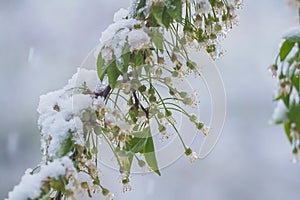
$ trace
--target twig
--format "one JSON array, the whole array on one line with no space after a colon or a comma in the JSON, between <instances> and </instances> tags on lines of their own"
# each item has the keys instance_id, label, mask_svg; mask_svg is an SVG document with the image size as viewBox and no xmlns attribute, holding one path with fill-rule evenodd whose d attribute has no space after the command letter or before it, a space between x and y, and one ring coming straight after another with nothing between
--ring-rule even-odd
<instances>
[{"instance_id":1,"label":"twig","mask_svg":"<svg viewBox=\"0 0 300 200\"><path fill-rule=\"evenodd\" d=\"M95 93L96 98L100 97L99 96L104 98L105 100L107 98L109 93L110 93L111 89L112 88L108 85L109 86L105 86L107 87L102 91L99 93Z\"/></svg>"},{"instance_id":2,"label":"twig","mask_svg":"<svg viewBox=\"0 0 300 200\"><path fill-rule=\"evenodd\" d=\"M133 92L133 96L135 100L135 105L136 107L140 106L143 111L145 112L147 120L148 118L149 120L149 110L144 107L140 102L138 98L137 97L135 89Z\"/></svg>"}]
</instances>

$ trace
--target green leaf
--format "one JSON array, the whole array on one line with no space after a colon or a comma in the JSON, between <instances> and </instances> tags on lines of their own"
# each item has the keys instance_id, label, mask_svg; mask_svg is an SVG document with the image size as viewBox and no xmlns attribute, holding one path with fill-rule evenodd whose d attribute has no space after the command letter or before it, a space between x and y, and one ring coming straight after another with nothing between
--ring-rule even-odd
<instances>
[{"instance_id":1,"label":"green leaf","mask_svg":"<svg viewBox=\"0 0 300 200\"><path fill-rule=\"evenodd\" d=\"M291 122L296 123L297 126L300 131L299 127L300 129L300 104L298 104L294 102L290 105L289 110L287 115L290 121Z\"/></svg>"},{"instance_id":2,"label":"green leaf","mask_svg":"<svg viewBox=\"0 0 300 200\"><path fill-rule=\"evenodd\" d=\"M150 13L152 14L155 19L157 23L162 25L163 23L163 15L164 9L165 7L163 3L156 3L152 5Z\"/></svg>"},{"instance_id":3,"label":"green leaf","mask_svg":"<svg viewBox=\"0 0 300 200\"><path fill-rule=\"evenodd\" d=\"M281 94L277 96L273 99L273 101L277 101L281 100L284 96Z\"/></svg>"},{"instance_id":4,"label":"green leaf","mask_svg":"<svg viewBox=\"0 0 300 200\"><path fill-rule=\"evenodd\" d=\"M143 154L147 163L152 170L157 174L160 176L161 174L159 170L156 158L154 145L152 136L150 137L148 137L147 140L146 144L143 150ZM151 134L150 127L149 129L150 133L148 134Z\"/></svg>"},{"instance_id":5,"label":"green leaf","mask_svg":"<svg viewBox=\"0 0 300 200\"><path fill-rule=\"evenodd\" d=\"M292 34L290 35L287 36L283 38L290 41L290 42L294 42L295 43L300 42L300 35L298 34Z\"/></svg>"},{"instance_id":6,"label":"green leaf","mask_svg":"<svg viewBox=\"0 0 300 200\"><path fill-rule=\"evenodd\" d=\"M133 138L130 142L130 147L131 145L130 149L127 150L134 153L138 153L141 152L144 148L146 144L147 140L144 138Z\"/></svg>"},{"instance_id":7,"label":"green leaf","mask_svg":"<svg viewBox=\"0 0 300 200\"><path fill-rule=\"evenodd\" d=\"M135 55L135 66L139 66L144 64L145 59L144 58L144 54L141 52L137 52Z\"/></svg>"},{"instance_id":8,"label":"green leaf","mask_svg":"<svg viewBox=\"0 0 300 200\"><path fill-rule=\"evenodd\" d=\"M74 144L72 140L72 133L70 132L68 137L62 142L60 150L57 152L57 156L59 157L63 157L64 156L73 150L75 145Z\"/></svg>"},{"instance_id":9,"label":"green leaf","mask_svg":"<svg viewBox=\"0 0 300 200\"><path fill-rule=\"evenodd\" d=\"M101 53L99 53L97 60L97 70L98 76L101 81L103 81L103 79L105 75L106 71L105 62L103 58Z\"/></svg>"},{"instance_id":10,"label":"green leaf","mask_svg":"<svg viewBox=\"0 0 300 200\"><path fill-rule=\"evenodd\" d=\"M130 48L129 44L126 43L122 51L123 64L124 66L123 65L124 71L124 73L127 73L130 60L131 53L130 52Z\"/></svg>"},{"instance_id":11,"label":"green leaf","mask_svg":"<svg viewBox=\"0 0 300 200\"><path fill-rule=\"evenodd\" d=\"M299 73L295 74L294 74L292 78L292 83L294 87L295 87L299 94L300 84L300 77L299 79L300 75Z\"/></svg>"},{"instance_id":12,"label":"green leaf","mask_svg":"<svg viewBox=\"0 0 300 200\"><path fill-rule=\"evenodd\" d=\"M182 0L167 0L166 5L168 14L174 19L179 22L182 20Z\"/></svg>"},{"instance_id":13,"label":"green leaf","mask_svg":"<svg viewBox=\"0 0 300 200\"><path fill-rule=\"evenodd\" d=\"M137 153L142 153L143 149L144 149L147 142L147 138L149 137L151 133L150 132L150 127L148 127L139 132L133 132L134 136L126 145L126 146L125 150L130 152Z\"/></svg>"},{"instance_id":14,"label":"green leaf","mask_svg":"<svg viewBox=\"0 0 300 200\"><path fill-rule=\"evenodd\" d=\"M111 88L114 89L114 88L116 84L116 82L120 74L118 69L116 65L116 62L113 62L109 64L109 67L108 65L106 72L107 70L108 81Z\"/></svg>"},{"instance_id":15,"label":"green leaf","mask_svg":"<svg viewBox=\"0 0 300 200\"><path fill-rule=\"evenodd\" d=\"M285 41L282 45L280 49L280 51L279 56L280 54L280 59L281 61L285 60L285 59L291 51L293 48L295 44L295 43L288 40L285 40Z\"/></svg>"},{"instance_id":16,"label":"green leaf","mask_svg":"<svg viewBox=\"0 0 300 200\"><path fill-rule=\"evenodd\" d=\"M130 109L128 113L132 121L135 123L137 122L138 111L138 107L134 105L130 108Z\"/></svg>"},{"instance_id":17,"label":"green leaf","mask_svg":"<svg viewBox=\"0 0 300 200\"><path fill-rule=\"evenodd\" d=\"M287 107L289 107L290 103L290 97L291 96L287 95L288 96L282 95L282 99L281 97L282 100L286 106Z\"/></svg>"},{"instance_id":18,"label":"green leaf","mask_svg":"<svg viewBox=\"0 0 300 200\"><path fill-rule=\"evenodd\" d=\"M190 70L194 70L197 69L197 64L194 62L190 60L188 60L186 64L187 64L187 66Z\"/></svg>"},{"instance_id":19,"label":"green leaf","mask_svg":"<svg viewBox=\"0 0 300 200\"><path fill-rule=\"evenodd\" d=\"M291 123L285 123L284 125L284 129L287 137L290 143L292 144L292 138L290 134L290 131Z\"/></svg>"},{"instance_id":20,"label":"green leaf","mask_svg":"<svg viewBox=\"0 0 300 200\"><path fill-rule=\"evenodd\" d=\"M122 72L120 73L124 74L128 71L126 69L125 71L124 64L118 61L116 61L116 66L119 72Z\"/></svg>"},{"instance_id":21,"label":"green leaf","mask_svg":"<svg viewBox=\"0 0 300 200\"><path fill-rule=\"evenodd\" d=\"M209 1L211 5L211 6L215 6L216 0L209 0Z\"/></svg>"},{"instance_id":22,"label":"green leaf","mask_svg":"<svg viewBox=\"0 0 300 200\"><path fill-rule=\"evenodd\" d=\"M137 11L138 11L146 6L146 0L140 0L138 6L137 7Z\"/></svg>"},{"instance_id":23,"label":"green leaf","mask_svg":"<svg viewBox=\"0 0 300 200\"><path fill-rule=\"evenodd\" d=\"M173 19L169 14L166 7L165 6L163 13L162 19L162 23L167 29L171 26L170 25L173 21Z\"/></svg>"},{"instance_id":24,"label":"green leaf","mask_svg":"<svg viewBox=\"0 0 300 200\"><path fill-rule=\"evenodd\" d=\"M162 53L163 53L164 49L163 44L164 40L164 36L163 35L158 29L154 29L152 33L152 40L158 50Z\"/></svg>"}]
</instances>

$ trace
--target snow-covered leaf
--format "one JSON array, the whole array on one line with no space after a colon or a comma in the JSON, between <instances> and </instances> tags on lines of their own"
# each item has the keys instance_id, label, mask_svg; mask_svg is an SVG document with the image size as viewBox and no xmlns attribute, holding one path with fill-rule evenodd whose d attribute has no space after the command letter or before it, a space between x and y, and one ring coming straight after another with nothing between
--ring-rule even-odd
<instances>
[{"instance_id":1,"label":"snow-covered leaf","mask_svg":"<svg viewBox=\"0 0 300 200\"><path fill-rule=\"evenodd\" d=\"M294 27L288 31L284 34L283 38L295 43L300 42L300 26L296 26L298 27Z\"/></svg>"}]
</instances>

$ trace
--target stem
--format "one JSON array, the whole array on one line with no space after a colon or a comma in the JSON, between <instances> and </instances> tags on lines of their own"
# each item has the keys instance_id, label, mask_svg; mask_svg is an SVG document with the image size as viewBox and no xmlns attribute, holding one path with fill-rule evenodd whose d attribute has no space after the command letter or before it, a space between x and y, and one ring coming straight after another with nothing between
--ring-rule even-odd
<instances>
[{"instance_id":1,"label":"stem","mask_svg":"<svg viewBox=\"0 0 300 200\"><path fill-rule=\"evenodd\" d=\"M144 107L140 102L136 94L136 91L133 91L133 96L135 100L135 106L138 106L136 107L140 106L143 111L145 112L147 120L148 118L149 120L149 110L145 108Z\"/></svg>"},{"instance_id":2,"label":"stem","mask_svg":"<svg viewBox=\"0 0 300 200\"><path fill-rule=\"evenodd\" d=\"M182 108L176 104L169 102L164 103L167 104L172 105L176 107L177 107L178 110L182 110L180 111L183 112L186 116L190 117L191 115L186 111ZM173 109L175 109L174 107Z\"/></svg>"},{"instance_id":3,"label":"stem","mask_svg":"<svg viewBox=\"0 0 300 200\"><path fill-rule=\"evenodd\" d=\"M187 149L187 148L178 130L175 126L174 123L173 123L167 118L166 118L167 120L171 125L174 129L178 136L181 142L185 149ZM168 110L165 104L162 99L161 95L159 93L156 89L156 88L152 86L154 90L155 90L161 101L166 112Z\"/></svg>"},{"instance_id":4,"label":"stem","mask_svg":"<svg viewBox=\"0 0 300 200\"><path fill-rule=\"evenodd\" d=\"M58 192L55 198L55 200L61 200L61 196L62 196L61 192Z\"/></svg>"},{"instance_id":5,"label":"stem","mask_svg":"<svg viewBox=\"0 0 300 200\"><path fill-rule=\"evenodd\" d=\"M122 166L122 165L117 154L116 153L111 143L110 144L110 140L106 137L105 133L102 133L102 134L105 139L107 143L111 149L116 158L118 163L121 168Z\"/></svg>"},{"instance_id":6,"label":"stem","mask_svg":"<svg viewBox=\"0 0 300 200\"><path fill-rule=\"evenodd\" d=\"M114 108L116 108L119 95L120 95L120 88L117 92L114 104Z\"/></svg>"},{"instance_id":7,"label":"stem","mask_svg":"<svg viewBox=\"0 0 300 200\"><path fill-rule=\"evenodd\" d=\"M107 99L108 96L111 90L111 88L108 84L108 86L106 86L106 88L102 91L99 93L95 93L97 99L99 96L105 98L103 99Z\"/></svg>"}]
</instances>

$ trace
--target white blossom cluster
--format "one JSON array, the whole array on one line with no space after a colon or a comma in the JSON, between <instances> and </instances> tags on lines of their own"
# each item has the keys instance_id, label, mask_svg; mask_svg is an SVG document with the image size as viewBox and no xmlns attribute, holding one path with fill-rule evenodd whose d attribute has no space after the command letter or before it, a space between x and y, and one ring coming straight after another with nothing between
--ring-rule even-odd
<instances>
[{"instance_id":1,"label":"white blossom cluster","mask_svg":"<svg viewBox=\"0 0 300 200\"><path fill-rule=\"evenodd\" d=\"M300 68L299 57L300 49L299 45L300 39L300 26L296 26L288 30L283 36L283 41L281 42L279 52L275 60L275 63L268 68L271 73L273 78L276 78L278 82L278 88L274 99L277 103L273 116L273 124L282 124L285 132L291 144L293 153L292 162L296 163L299 159L300 145L300 134L299 113L300 105L299 82ZM289 0L288 3L293 6L300 8L300 0Z\"/></svg>"},{"instance_id":2,"label":"white blossom cluster","mask_svg":"<svg viewBox=\"0 0 300 200\"><path fill-rule=\"evenodd\" d=\"M125 44L129 44L131 52L149 48L151 42L150 38L143 28L142 21L137 20L132 18L126 19L129 13L129 11L125 9L120 9L114 16L114 23L109 26L102 34L100 41L100 45L95 53L96 56L98 56L99 51L101 52L103 59L107 62L113 59L120 59L125 52L123 51Z\"/></svg>"},{"instance_id":3,"label":"white blossom cluster","mask_svg":"<svg viewBox=\"0 0 300 200\"><path fill-rule=\"evenodd\" d=\"M195 9L193 14L194 22L196 26L201 32L201 37L200 35L202 41L199 41L199 35L197 40L192 39L194 36L191 38L193 41L192 45L199 48L206 48L207 52L210 54L213 59L216 59L223 55L223 51L221 48L221 42L226 36L229 31L238 23L237 16L237 12L242 6L242 0L232 0L228 1L216 0L214 8L211 3L207 0L190 0L191 4L195 5Z\"/></svg>"},{"instance_id":4,"label":"white blossom cluster","mask_svg":"<svg viewBox=\"0 0 300 200\"><path fill-rule=\"evenodd\" d=\"M41 146L43 154L43 160L37 170L27 170L19 185L15 187L13 191L9 193L9 200L32 199L39 199L52 193L58 195L60 194L49 188L51 184L56 184L67 183L60 187L65 187L68 193L63 195L74 198L73 194L85 191L91 196L91 190L96 191L101 190L106 199L110 199L114 196L107 189L102 187L99 179L100 175L95 162L97 159L97 151L89 149L93 148L99 144L94 144L94 147L88 147L91 137L91 132L97 125L90 126L90 118L94 116L94 111L104 109L104 103L102 98L95 95L103 89L95 70L88 70L81 68L73 76L64 88L41 96L39 105L37 109L40 115L38 122L41 132ZM69 158L73 156L73 152L63 152L67 155L61 155L65 144L69 139L72 144L67 143L68 147L77 145L78 157L75 162ZM106 112L107 118L107 124L113 123L114 118L108 116L110 112ZM87 171L90 176L82 176L82 171ZM92 156L90 157L85 151L90 151ZM100 126L104 126L103 122ZM64 178L65 182L60 178ZM90 134L88 139L87 134ZM91 127L87 129L86 126Z\"/></svg>"},{"instance_id":5,"label":"white blossom cluster","mask_svg":"<svg viewBox=\"0 0 300 200\"><path fill-rule=\"evenodd\" d=\"M36 173L32 173L33 169L28 169L23 176L20 183L14 187L13 191L9 193L7 200L16 200L35 199L42 198L41 194L42 190L46 183L50 181L50 179L58 180L61 176L68 181L74 175L75 170L72 162L68 156L56 159L52 162L47 164L41 164L40 171Z\"/></svg>"},{"instance_id":6,"label":"white blossom cluster","mask_svg":"<svg viewBox=\"0 0 300 200\"><path fill-rule=\"evenodd\" d=\"M98 81L97 75L95 71L83 69L78 69L77 73L70 79L68 84L63 89L52 92L49 93L40 97L40 102L37 110L40 115L38 122L41 131L42 141L41 139L43 155L49 158L56 158L58 153L59 152L63 141L67 139L71 134L76 144L84 146L83 130L81 118L82 112L86 109L93 107L93 97L89 94L83 94L79 91L82 91L84 86L92 89L96 88Z\"/></svg>"},{"instance_id":7,"label":"white blossom cluster","mask_svg":"<svg viewBox=\"0 0 300 200\"><path fill-rule=\"evenodd\" d=\"M98 147L102 140L106 142L112 151L119 166L124 191L132 190L129 180L133 159L137 159L139 166L151 170L160 175L159 169L156 159L150 124L150 120L155 121L163 138L168 138L170 129L174 130L181 141L186 154L192 163L200 157L186 146L176 126L176 120L171 112L181 112L206 136L210 130L196 115L189 113L182 108L180 104L187 106L198 106L197 94L178 90L174 84L174 80L180 80L192 72L199 75L197 64L189 59L186 43L198 48L206 48L213 58L217 58L222 54L219 46L221 40L236 22L236 10L240 8L241 4L240 0L217 0L213 2L206 0L172 1L173 5L168 0L151 0L145 1L143 6L136 10L144 1L132 0L130 10L120 9L114 16L114 22L102 34L99 47L95 51L97 70L79 69L64 88L41 96L37 111L40 115L38 122L41 134L41 147L43 155L43 160L38 172L34 170L26 172L21 182L9 195L8 200L52 198L58 199L62 196L74 198L74 190L85 191L91 198L93 193L101 192L108 199L114 198L109 190L103 187L98 166ZM155 84L163 84L169 91L167 98L162 97ZM171 37L170 42L164 35L169 31ZM180 21L190 21L183 25ZM163 19L163 13L168 17ZM56 188L57 184L62 187ZM83 173L85 177L79 176Z\"/></svg>"}]
</instances>

